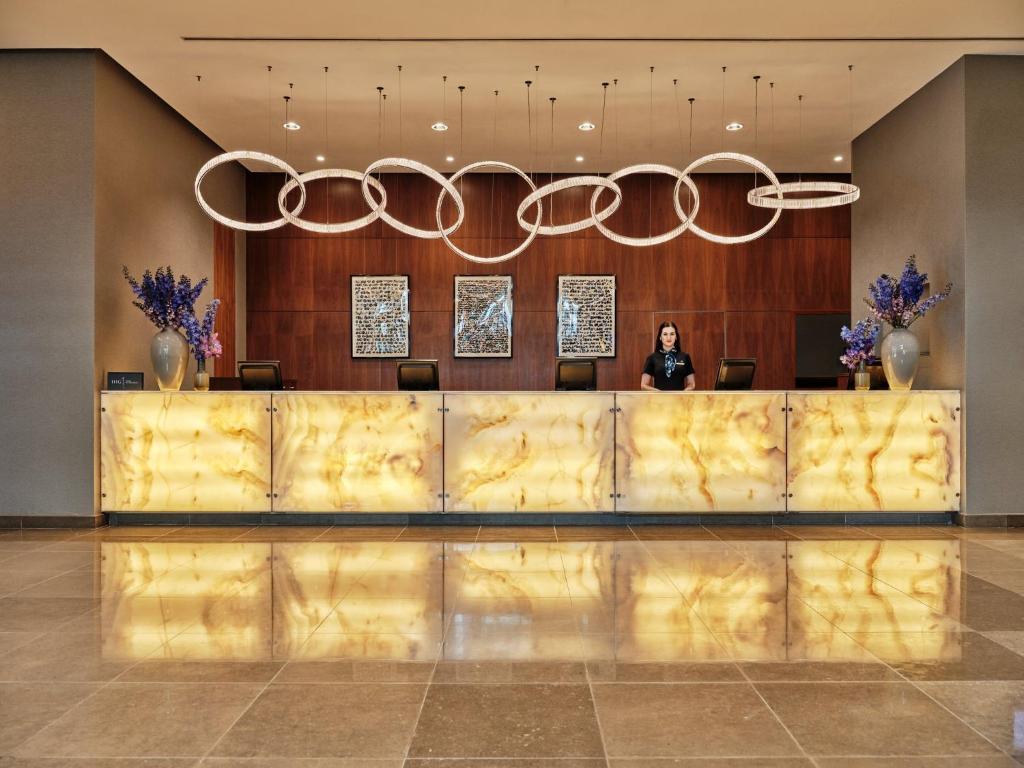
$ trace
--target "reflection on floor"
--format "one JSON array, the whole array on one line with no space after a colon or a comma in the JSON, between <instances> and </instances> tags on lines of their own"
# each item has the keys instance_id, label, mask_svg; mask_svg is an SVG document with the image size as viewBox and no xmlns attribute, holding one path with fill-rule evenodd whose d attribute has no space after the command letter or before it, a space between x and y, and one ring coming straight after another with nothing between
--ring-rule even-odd
<instances>
[{"instance_id":1,"label":"reflection on floor","mask_svg":"<svg viewBox=\"0 0 1024 768\"><path fill-rule=\"evenodd\" d=\"M43 756L61 765L157 765L284 766L300 758L335 758L321 766L560 766L645 766L680 757L722 765L1014 765L1024 746L1024 532L946 528L715 528L660 526L644 528L205 528L114 528L84 533L51 531L0 532L0 767Z\"/></svg>"}]
</instances>

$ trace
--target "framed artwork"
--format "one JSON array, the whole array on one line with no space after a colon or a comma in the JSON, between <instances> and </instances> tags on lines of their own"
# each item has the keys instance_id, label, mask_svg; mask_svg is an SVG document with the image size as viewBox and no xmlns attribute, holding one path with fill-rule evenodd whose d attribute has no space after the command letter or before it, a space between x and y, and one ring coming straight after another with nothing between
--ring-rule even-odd
<instances>
[{"instance_id":1,"label":"framed artwork","mask_svg":"<svg viewBox=\"0 0 1024 768\"><path fill-rule=\"evenodd\" d=\"M560 275L558 279L557 316L557 357L615 357L615 296L616 284L614 275Z\"/></svg>"},{"instance_id":2,"label":"framed artwork","mask_svg":"<svg viewBox=\"0 0 1024 768\"><path fill-rule=\"evenodd\" d=\"M408 358L410 353L409 324L409 300L408 275L351 276L351 355L355 358Z\"/></svg>"},{"instance_id":3,"label":"framed artwork","mask_svg":"<svg viewBox=\"0 0 1024 768\"><path fill-rule=\"evenodd\" d=\"M454 356L471 358L512 357L512 276L455 276L454 295Z\"/></svg>"}]
</instances>

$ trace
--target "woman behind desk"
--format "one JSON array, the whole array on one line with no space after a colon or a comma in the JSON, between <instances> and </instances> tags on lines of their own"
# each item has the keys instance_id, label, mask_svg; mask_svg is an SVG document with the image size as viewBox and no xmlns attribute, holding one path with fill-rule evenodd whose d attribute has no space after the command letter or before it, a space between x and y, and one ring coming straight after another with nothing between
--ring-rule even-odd
<instances>
[{"instance_id":1,"label":"woman behind desk","mask_svg":"<svg viewBox=\"0 0 1024 768\"><path fill-rule=\"evenodd\" d=\"M665 321L659 327L655 342L655 350L645 361L641 382L641 389L651 391L686 391L695 389L695 372L689 355L680 350L678 329L673 321Z\"/></svg>"}]
</instances>

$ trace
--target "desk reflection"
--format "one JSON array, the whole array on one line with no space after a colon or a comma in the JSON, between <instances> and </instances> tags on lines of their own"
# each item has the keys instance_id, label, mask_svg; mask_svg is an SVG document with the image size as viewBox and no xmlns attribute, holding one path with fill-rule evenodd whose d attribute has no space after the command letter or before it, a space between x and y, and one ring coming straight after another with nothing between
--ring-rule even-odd
<instances>
[{"instance_id":1,"label":"desk reflection","mask_svg":"<svg viewBox=\"0 0 1024 768\"><path fill-rule=\"evenodd\" d=\"M485 660L704 661L845 661L869 658L868 650L889 660L955 660L961 652L959 541L639 541L484 543L398 542L195 543L103 542L101 621L104 654L111 657L246 660L271 659Z\"/></svg>"}]
</instances>

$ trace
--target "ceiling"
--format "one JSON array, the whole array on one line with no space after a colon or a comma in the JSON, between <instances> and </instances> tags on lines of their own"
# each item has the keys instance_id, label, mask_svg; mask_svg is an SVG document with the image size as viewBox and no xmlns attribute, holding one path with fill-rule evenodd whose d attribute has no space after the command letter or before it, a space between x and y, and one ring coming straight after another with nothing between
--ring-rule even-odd
<instances>
[{"instance_id":1,"label":"ceiling","mask_svg":"<svg viewBox=\"0 0 1024 768\"><path fill-rule=\"evenodd\" d=\"M494 158L537 171L607 171L636 162L659 162L682 167L689 157L723 149L755 154L777 171L849 171L850 141L965 53L1024 54L1024 2L1020 0L863 0L859 2L731 0L633 0L625 4L597 0L463 0L273 3L262 0L241 3L54 0L1 0L0 48L101 48L225 149L253 149L285 156L284 94L292 94L288 113L303 129L288 133L287 159L303 171L320 166L314 156L325 153L327 166L362 169L377 157L403 155L442 169ZM378 84L386 88L386 129L379 128ZM744 130L728 134L721 129L730 120L744 123ZM443 134L429 129L442 116L452 128ZM603 108L601 83L617 79ZM695 98L691 151L688 97ZM586 119L599 125L587 134L576 128ZM531 79L532 116L527 111L526 80ZM755 132L755 75L760 75ZM801 130L797 95L804 94ZM461 118L458 85L465 85ZM445 107L441 76L448 75ZM553 137L550 98L555 96Z\"/></svg>"}]
</instances>

